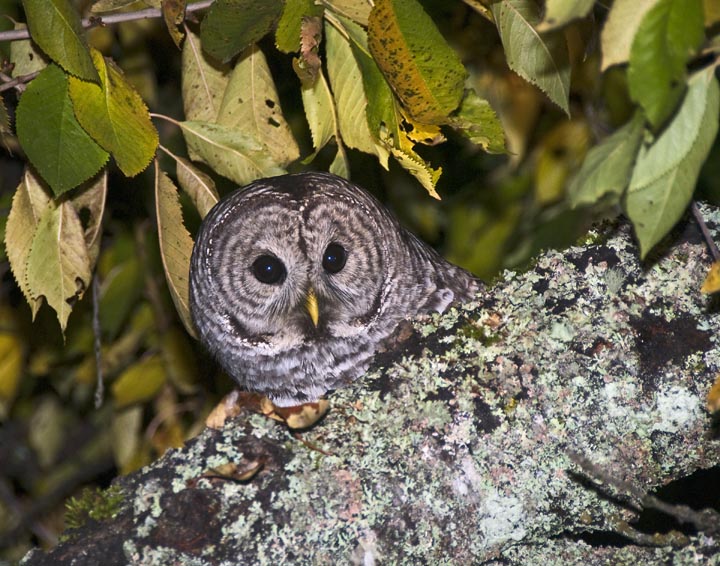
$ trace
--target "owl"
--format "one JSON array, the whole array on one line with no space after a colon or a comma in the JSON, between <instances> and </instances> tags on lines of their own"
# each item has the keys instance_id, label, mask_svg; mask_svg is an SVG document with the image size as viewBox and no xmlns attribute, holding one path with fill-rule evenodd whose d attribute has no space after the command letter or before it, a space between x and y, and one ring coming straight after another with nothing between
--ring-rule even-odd
<instances>
[{"instance_id":1,"label":"owl","mask_svg":"<svg viewBox=\"0 0 720 566\"><path fill-rule=\"evenodd\" d=\"M344 179L328 173L312 172L261 179L232 193L216 205L203 220L192 252L190 275L190 309L200 340L225 370L245 390L264 394L279 408L315 401L328 391L346 385L364 373L377 349L402 321L421 313L443 312L451 302L471 299L481 285L470 273L449 263L410 233L368 192Z\"/></svg>"}]
</instances>

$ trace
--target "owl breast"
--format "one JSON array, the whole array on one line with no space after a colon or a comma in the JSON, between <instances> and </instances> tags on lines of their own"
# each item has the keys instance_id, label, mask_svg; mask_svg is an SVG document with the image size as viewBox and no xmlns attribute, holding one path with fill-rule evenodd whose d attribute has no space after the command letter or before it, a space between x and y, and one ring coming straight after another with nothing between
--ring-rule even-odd
<instances>
[{"instance_id":1,"label":"owl breast","mask_svg":"<svg viewBox=\"0 0 720 566\"><path fill-rule=\"evenodd\" d=\"M190 310L201 340L239 387L266 395L278 406L290 406L316 400L330 390L353 381L365 372L380 344L391 334L400 321L425 312L442 311L455 300L469 300L478 289L478 282L467 272L447 262L400 226L396 219L366 191L333 174L307 173L263 179L233 193L216 205L202 222L191 259L190 284Z\"/></svg>"}]
</instances>

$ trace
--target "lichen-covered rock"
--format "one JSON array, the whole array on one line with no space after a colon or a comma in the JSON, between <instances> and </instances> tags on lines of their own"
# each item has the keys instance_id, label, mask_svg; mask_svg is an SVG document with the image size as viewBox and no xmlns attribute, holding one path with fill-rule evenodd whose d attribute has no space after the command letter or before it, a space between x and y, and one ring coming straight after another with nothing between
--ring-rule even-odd
<instances>
[{"instance_id":1,"label":"lichen-covered rock","mask_svg":"<svg viewBox=\"0 0 720 566\"><path fill-rule=\"evenodd\" d=\"M678 564L717 560L718 540L699 534L683 549L587 544L583 533L615 531L636 516L624 499L593 485L570 457L579 454L612 476L644 492L720 462L720 442L713 440L704 398L720 368L718 304L698 291L711 260L692 225L659 258L642 265L628 227L606 226L592 233L584 245L542 255L531 271L505 274L475 302L441 316L414 321L412 335L376 360L375 369L351 386L330 395L331 412L311 429L298 434L259 414L244 413L220 430L208 430L153 465L118 481L125 491L125 505L113 520L85 526L52 552L28 554L24 564L182 564L205 565L260 564L518 564L563 563L664 564L671 557ZM228 464L240 471L263 467L250 480L238 481L207 472ZM720 213L705 208L711 226L720 224Z\"/></svg>"}]
</instances>

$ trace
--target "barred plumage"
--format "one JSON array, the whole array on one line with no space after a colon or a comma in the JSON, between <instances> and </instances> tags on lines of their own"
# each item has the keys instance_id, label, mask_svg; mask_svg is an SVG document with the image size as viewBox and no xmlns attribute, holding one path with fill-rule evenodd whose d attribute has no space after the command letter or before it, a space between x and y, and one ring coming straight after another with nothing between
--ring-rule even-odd
<instances>
[{"instance_id":1,"label":"barred plumage","mask_svg":"<svg viewBox=\"0 0 720 566\"><path fill-rule=\"evenodd\" d=\"M278 406L290 406L316 400L328 391L358 378L367 368L380 343L392 333L399 322L420 313L445 310L453 300L470 300L480 285L469 273L451 264L400 226L396 219L366 191L341 178L327 173L302 173L259 180L234 192L215 206L203 220L192 255L190 275L191 312L202 342L242 388L265 394Z\"/></svg>"}]
</instances>

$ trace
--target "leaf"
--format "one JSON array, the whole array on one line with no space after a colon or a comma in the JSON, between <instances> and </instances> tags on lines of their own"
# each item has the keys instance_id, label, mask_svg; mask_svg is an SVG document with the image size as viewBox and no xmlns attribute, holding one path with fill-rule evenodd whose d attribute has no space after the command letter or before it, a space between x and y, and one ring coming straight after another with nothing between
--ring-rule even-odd
<instances>
[{"instance_id":1,"label":"leaf","mask_svg":"<svg viewBox=\"0 0 720 566\"><path fill-rule=\"evenodd\" d=\"M111 343L115 343L117 337L133 308L142 295L144 287L143 271L138 256L132 256L115 264L102 280L100 296L100 319L103 336Z\"/></svg>"},{"instance_id":2,"label":"leaf","mask_svg":"<svg viewBox=\"0 0 720 566\"><path fill-rule=\"evenodd\" d=\"M284 167L299 157L299 149L281 109L279 97L264 54L256 45L251 45L238 61L231 75L223 97L217 120L218 124L243 131L253 136L267 147L275 161Z\"/></svg>"},{"instance_id":3,"label":"leaf","mask_svg":"<svg viewBox=\"0 0 720 566\"><path fill-rule=\"evenodd\" d=\"M189 195L201 218L203 219L213 206L220 200L213 180L207 175L201 171L184 158L178 157L177 161L176 174L180 185L185 192Z\"/></svg>"},{"instance_id":4,"label":"leaf","mask_svg":"<svg viewBox=\"0 0 720 566\"><path fill-rule=\"evenodd\" d=\"M277 49L285 53L290 53L300 51L300 46L301 24L304 17L313 16L320 16L322 13L322 8L314 4L313 0L286 0L281 17L278 22L275 34L275 42Z\"/></svg>"},{"instance_id":5,"label":"leaf","mask_svg":"<svg viewBox=\"0 0 720 566\"><path fill-rule=\"evenodd\" d=\"M433 124L445 123L449 114L457 108L462 98L466 72L456 53L446 42L431 19L416 0L377 0L369 16L368 29L368 47L384 76L412 117L422 122Z\"/></svg>"},{"instance_id":6,"label":"leaf","mask_svg":"<svg viewBox=\"0 0 720 566\"><path fill-rule=\"evenodd\" d=\"M41 218L50 203L50 198L46 192L42 183L30 168L26 168L24 175L14 195L5 230L5 246L12 273L27 302L31 306L34 318L39 306L34 302L33 297L27 282L27 263L34 235Z\"/></svg>"},{"instance_id":7,"label":"leaf","mask_svg":"<svg viewBox=\"0 0 720 566\"><path fill-rule=\"evenodd\" d=\"M588 124L583 120L573 119L560 122L542 137L536 152L535 169L533 175L535 202L542 207L547 206L558 201L564 197L569 175L579 168L587 152L590 138L590 132Z\"/></svg>"},{"instance_id":8,"label":"leaf","mask_svg":"<svg viewBox=\"0 0 720 566\"><path fill-rule=\"evenodd\" d=\"M164 20L170 35L177 47L180 48L185 34L177 27L182 24L184 20L186 4L185 0L162 0L161 7Z\"/></svg>"},{"instance_id":9,"label":"leaf","mask_svg":"<svg viewBox=\"0 0 720 566\"><path fill-rule=\"evenodd\" d=\"M709 294L717 293L720 289L720 261L714 261L710 268L702 285L700 290L702 293Z\"/></svg>"},{"instance_id":10,"label":"leaf","mask_svg":"<svg viewBox=\"0 0 720 566\"><path fill-rule=\"evenodd\" d=\"M66 76L60 68L52 64L44 69L27 87L18 104L16 116L16 128L19 141L30 161L57 196L74 187L93 176L106 163L108 155L85 131L77 121L68 92Z\"/></svg>"},{"instance_id":11,"label":"leaf","mask_svg":"<svg viewBox=\"0 0 720 566\"><path fill-rule=\"evenodd\" d=\"M201 36L203 49L221 62L225 63L254 43L256 43L272 29L280 17L283 9L283 2L279 0L216 0L211 6L201 25Z\"/></svg>"},{"instance_id":12,"label":"leaf","mask_svg":"<svg viewBox=\"0 0 720 566\"><path fill-rule=\"evenodd\" d=\"M427 191L431 197L440 200L440 196L437 192L435 187L442 172L441 168L434 169L427 164L423 159L411 150L406 150L390 146L389 142L385 142L393 156L403 168L416 178Z\"/></svg>"},{"instance_id":13,"label":"leaf","mask_svg":"<svg viewBox=\"0 0 720 566\"><path fill-rule=\"evenodd\" d=\"M230 66L222 64L218 64L210 60L206 54L202 51L199 37L188 30L182 53L182 96L185 116L187 120L215 122L220 108L221 101L229 79Z\"/></svg>"},{"instance_id":14,"label":"leaf","mask_svg":"<svg viewBox=\"0 0 720 566\"><path fill-rule=\"evenodd\" d=\"M322 62L318 54L319 47L322 40L322 18L315 16L307 16L301 19L300 46L300 57L293 58L293 68L296 74L300 79L303 87L314 85L318 78Z\"/></svg>"},{"instance_id":15,"label":"leaf","mask_svg":"<svg viewBox=\"0 0 720 566\"><path fill-rule=\"evenodd\" d=\"M127 176L137 175L147 167L154 155L158 144L158 134L151 120L146 106L136 90L128 83L120 69L111 61L104 58L97 50L92 50L92 56L100 77L101 85L70 77L69 82L69 91L77 119L83 127L103 149L111 153L121 171Z\"/></svg>"},{"instance_id":16,"label":"leaf","mask_svg":"<svg viewBox=\"0 0 720 566\"><path fill-rule=\"evenodd\" d=\"M701 167L707 156L717 133L720 104L720 89L714 75L714 66L692 76L688 83L688 91L678 111L671 121L653 143L640 149L626 197L625 209L634 226L643 257L679 220L691 199Z\"/></svg>"},{"instance_id":17,"label":"leaf","mask_svg":"<svg viewBox=\"0 0 720 566\"><path fill-rule=\"evenodd\" d=\"M67 320L75 302L82 297L91 279L91 266L82 226L74 207L67 200L55 204L51 203L45 210L40 218L31 246L27 262L26 278L31 298L38 304L42 297L56 312L62 331L66 328Z\"/></svg>"},{"instance_id":18,"label":"leaf","mask_svg":"<svg viewBox=\"0 0 720 566\"><path fill-rule=\"evenodd\" d=\"M381 163L387 170L388 151L373 138L369 129L366 111L367 101L363 86L361 70L355 59L349 40L345 39L332 25L326 24L326 52L328 73L332 87L340 133L344 145L372 155L377 155Z\"/></svg>"},{"instance_id":19,"label":"leaf","mask_svg":"<svg viewBox=\"0 0 720 566\"><path fill-rule=\"evenodd\" d=\"M166 174L160 170L157 159L155 165L155 195L160 251L164 270L170 293L181 321L190 335L196 337L190 313L189 302L189 286L190 260L194 243L184 225L181 209L176 188Z\"/></svg>"},{"instance_id":20,"label":"leaf","mask_svg":"<svg viewBox=\"0 0 720 566\"><path fill-rule=\"evenodd\" d=\"M631 46L641 22L648 10L657 4L658 0L614 0L601 34L602 63L600 71L605 71L609 66L625 63L629 61Z\"/></svg>"},{"instance_id":21,"label":"leaf","mask_svg":"<svg viewBox=\"0 0 720 566\"><path fill-rule=\"evenodd\" d=\"M322 73L320 73L316 82L311 86L304 86L300 89L306 117L310 130L313 146L316 152L323 148L337 132L337 120L332 96L328 85Z\"/></svg>"},{"instance_id":22,"label":"leaf","mask_svg":"<svg viewBox=\"0 0 720 566\"><path fill-rule=\"evenodd\" d=\"M186 334L174 326L161 336L160 346L168 377L180 393L189 394L199 391L198 378L201 374L198 370L198 364Z\"/></svg>"},{"instance_id":23,"label":"leaf","mask_svg":"<svg viewBox=\"0 0 720 566\"><path fill-rule=\"evenodd\" d=\"M35 43L29 40L20 40L11 42L10 47L10 61L13 66L12 73L12 77L18 77L30 74L41 70L47 66L47 60L44 54L40 51ZM20 23L15 23L15 30L26 29L27 25Z\"/></svg>"},{"instance_id":24,"label":"leaf","mask_svg":"<svg viewBox=\"0 0 720 566\"><path fill-rule=\"evenodd\" d=\"M586 17L591 10L594 4L595 0L547 0L545 7L545 14L542 22L538 25L537 30L543 32L562 27L571 21Z\"/></svg>"},{"instance_id":25,"label":"leaf","mask_svg":"<svg viewBox=\"0 0 720 566\"><path fill-rule=\"evenodd\" d=\"M113 382L111 389L116 408L124 408L134 404L148 401L154 398L166 381L166 376L162 358L158 355L152 355L134 364L127 369Z\"/></svg>"},{"instance_id":26,"label":"leaf","mask_svg":"<svg viewBox=\"0 0 720 566\"><path fill-rule=\"evenodd\" d=\"M69 73L86 80L98 82L99 78L92 61L79 14L70 0L23 0L23 5L32 39L50 58Z\"/></svg>"},{"instance_id":27,"label":"leaf","mask_svg":"<svg viewBox=\"0 0 720 566\"><path fill-rule=\"evenodd\" d=\"M631 121L626 124L589 151L579 172L571 182L568 189L571 205L575 207L585 204L594 204L607 195L621 196L628 185L637 154L643 137L644 129L644 120L642 114L638 112Z\"/></svg>"},{"instance_id":28,"label":"leaf","mask_svg":"<svg viewBox=\"0 0 720 566\"><path fill-rule=\"evenodd\" d=\"M486 151L490 153L506 153L505 142L505 136L502 124L487 100L480 98L474 90L468 90L465 95L458 111L449 124L466 137L473 143L479 145Z\"/></svg>"},{"instance_id":29,"label":"leaf","mask_svg":"<svg viewBox=\"0 0 720 566\"><path fill-rule=\"evenodd\" d=\"M327 0L322 2L337 15L343 16L364 27L367 27L370 13L373 4L367 0Z\"/></svg>"},{"instance_id":30,"label":"leaf","mask_svg":"<svg viewBox=\"0 0 720 566\"><path fill-rule=\"evenodd\" d=\"M266 147L253 137L247 133L216 124L210 124L205 122L187 121L180 124L188 147L201 159L220 174L241 185L247 184L258 178L284 174L286 172L271 157Z\"/></svg>"},{"instance_id":31,"label":"leaf","mask_svg":"<svg viewBox=\"0 0 720 566\"><path fill-rule=\"evenodd\" d=\"M345 150L342 144L338 144L336 154L328 169L330 173L346 178L349 178L349 164Z\"/></svg>"},{"instance_id":32,"label":"leaf","mask_svg":"<svg viewBox=\"0 0 720 566\"><path fill-rule=\"evenodd\" d=\"M85 240L89 255L91 268L95 265L99 254L102 231L102 222L106 199L108 178L106 169L96 178L87 182L82 186L78 188L70 201L81 219L86 218L84 233Z\"/></svg>"},{"instance_id":33,"label":"leaf","mask_svg":"<svg viewBox=\"0 0 720 566\"><path fill-rule=\"evenodd\" d=\"M699 0L658 0L657 4L647 12L639 27L632 44L627 77L630 95L643 109L651 125L657 130L667 120L679 103L685 91L686 63L689 57L697 48L704 38L702 6Z\"/></svg>"},{"instance_id":34,"label":"leaf","mask_svg":"<svg viewBox=\"0 0 720 566\"><path fill-rule=\"evenodd\" d=\"M491 7L503 45L509 67L520 76L540 89L569 116L570 63L567 46L564 35L560 32L552 32L541 34L534 27L540 22L540 13L537 4L531 0L504 0L494 2Z\"/></svg>"},{"instance_id":35,"label":"leaf","mask_svg":"<svg viewBox=\"0 0 720 566\"><path fill-rule=\"evenodd\" d=\"M17 392L22 374L23 364L23 341L13 333L6 331L0 331L0 408L5 403L13 400Z\"/></svg>"}]
</instances>

